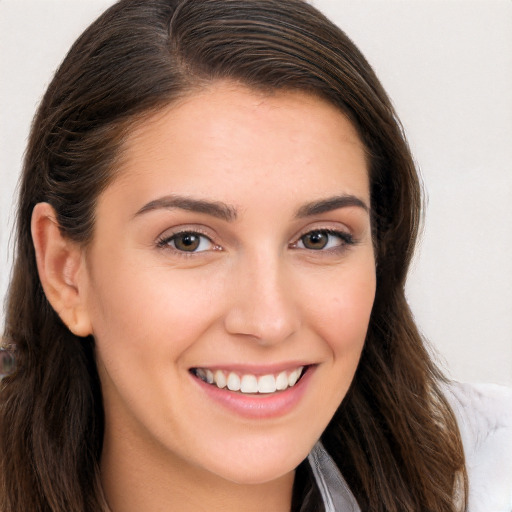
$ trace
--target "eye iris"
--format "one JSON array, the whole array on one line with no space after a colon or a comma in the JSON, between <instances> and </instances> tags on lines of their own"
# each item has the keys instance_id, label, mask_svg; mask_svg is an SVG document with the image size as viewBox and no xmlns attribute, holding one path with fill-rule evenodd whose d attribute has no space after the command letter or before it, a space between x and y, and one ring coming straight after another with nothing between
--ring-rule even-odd
<instances>
[{"instance_id":1,"label":"eye iris","mask_svg":"<svg viewBox=\"0 0 512 512\"><path fill-rule=\"evenodd\" d=\"M302 237L302 242L306 248L311 249L317 250L322 249L327 245L328 241L328 233L320 231L315 231L307 234Z\"/></svg>"},{"instance_id":2,"label":"eye iris","mask_svg":"<svg viewBox=\"0 0 512 512\"><path fill-rule=\"evenodd\" d=\"M192 233L184 233L177 236L174 241L175 246L178 250L191 252L195 250L199 247L200 241L200 237Z\"/></svg>"}]
</instances>

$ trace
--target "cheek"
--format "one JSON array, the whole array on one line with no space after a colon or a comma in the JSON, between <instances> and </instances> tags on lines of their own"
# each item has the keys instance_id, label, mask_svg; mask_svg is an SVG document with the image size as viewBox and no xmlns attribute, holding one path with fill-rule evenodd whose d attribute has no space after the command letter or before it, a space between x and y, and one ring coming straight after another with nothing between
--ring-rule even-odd
<instances>
[{"instance_id":1,"label":"cheek","mask_svg":"<svg viewBox=\"0 0 512 512\"><path fill-rule=\"evenodd\" d=\"M183 374L188 371L186 360L188 352L216 320L216 314L212 309L211 293L217 285L215 280L209 280L209 291L204 291L205 281L197 276L192 283L185 272L171 272L167 266L148 268L119 265L112 267L103 276L95 275L96 283L108 283L108 286L95 286L91 299L92 320L96 345L97 362L101 380L105 405L111 415L125 418L130 426L133 418L146 418L149 424L159 425L164 416L167 426L174 421L175 411L164 409L162 404L168 404L170 396L181 395L186 396L187 389L183 389Z\"/></svg>"},{"instance_id":2,"label":"cheek","mask_svg":"<svg viewBox=\"0 0 512 512\"><path fill-rule=\"evenodd\" d=\"M133 364L142 364L146 358L153 360L159 357L167 359L176 358L203 333L216 318L212 306L217 289L223 284L218 279L210 277L206 279L196 274L192 281L186 271L172 271L165 265L145 268L141 265L124 264L121 260L117 266L107 266L101 271L96 272L88 301L94 333L99 350L107 357L111 354L116 357L122 352L123 359L127 356L132 355Z\"/></svg>"},{"instance_id":3,"label":"cheek","mask_svg":"<svg viewBox=\"0 0 512 512\"><path fill-rule=\"evenodd\" d=\"M321 279L323 286L317 287L315 293L310 293L305 302L311 305L308 310L307 323L314 331L315 339L322 340L323 352L326 362L319 369L319 375L322 379L321 390L322 388L321 402L317 402L317 413L320 420L319 427L323 430L343 400L352 382L359 363L366 336L375 294L375 276L373 263L359 269L352 266L332 274L328 279ZM318 436L322 435L320 430Z\"/></svg>"},{"instance_id":4,"label":"cheek","mask_svg":"<svg viewBox=\"0 0 512 512\"><path fill-rule=\"evenodd\" d=\"M338 276L332 276L321 291L309 299L311 306L309 311L310 321L316 332L326 343L334 358L334 363L345 365L348 371L350 366L355 371L365 339L374 300L376 282L373 264L357 271L342 273Z\"/></svg>"}]
</instances>

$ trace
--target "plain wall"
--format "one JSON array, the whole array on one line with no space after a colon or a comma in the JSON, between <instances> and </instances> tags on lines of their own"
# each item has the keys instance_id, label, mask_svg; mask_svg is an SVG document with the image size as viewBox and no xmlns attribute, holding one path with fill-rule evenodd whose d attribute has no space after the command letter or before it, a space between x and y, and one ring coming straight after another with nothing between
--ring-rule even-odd
<instances>
[{"instance_id":1,"label":"plain wall","mask_svg":"<svg viewBox=\"0 0 512 512\"><path fill-rule=\"evenodd\" d=\"M408 297L420 328L438 352L449 375L459 380L492 382L512 385L512 3L508 0L401 0L317 0L312 2L345 30L370 61L391 97L402 121L423 178L428 198L424 233L408 284ZM32 115L53 73L76 37L111 1L103 0L0 0L0 298L4 297L10 269L9 235L13 218L13 199Z\"/></svg>"}]
</instances>

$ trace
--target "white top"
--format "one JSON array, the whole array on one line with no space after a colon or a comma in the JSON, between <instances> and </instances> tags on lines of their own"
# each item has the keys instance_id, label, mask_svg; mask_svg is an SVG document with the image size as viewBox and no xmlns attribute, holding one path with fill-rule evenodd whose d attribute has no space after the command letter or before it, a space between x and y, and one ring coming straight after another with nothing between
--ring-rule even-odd
<instances>
[{"instance_id":1,"label":"white top","mask_svg":"<svg viewBox=\"0 0 512 512\"><path fill-rule=\"evenodd\" d=\"M469 484L469 499L467 512L512 512L512 389L490 384L473 385L454 383L444 389L458 421L465 452ZM314 447L308 458L324 502L325 512L361 512L359 507L346 482L331 458L319 442Z\"/></svg>"}]
</instances>

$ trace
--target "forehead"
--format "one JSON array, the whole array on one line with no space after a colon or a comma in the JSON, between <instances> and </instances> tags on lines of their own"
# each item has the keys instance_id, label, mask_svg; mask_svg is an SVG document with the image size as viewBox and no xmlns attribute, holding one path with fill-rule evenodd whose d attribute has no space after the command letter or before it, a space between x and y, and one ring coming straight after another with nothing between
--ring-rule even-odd
<instances>
[{"instance_id":1,"label":"forehead","mask_svg":"<svg viewBox=\"0 0 512 512\"><path fill-rule=\"evenodd\" d=\"M229 83L217 83L179 100L142 121L129 132L124 144L115 180L118 184L137 181L141 195L153 180L153 189L178 187L182 193L210 192L213 183L224 183L231 188L237 187L240 191L266 183L270 187L288 182L291 193L299 184L316 186L320 195L332 195L332 191L351 192L340 188L359 188L358 193L368 194L367 163L365 149L353 125L341 111L326 101L310 94L296 91L280 91L268 94Z\"/></svg>"}]
</instances>

